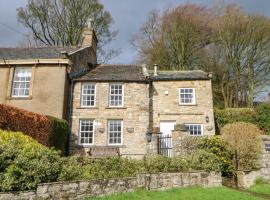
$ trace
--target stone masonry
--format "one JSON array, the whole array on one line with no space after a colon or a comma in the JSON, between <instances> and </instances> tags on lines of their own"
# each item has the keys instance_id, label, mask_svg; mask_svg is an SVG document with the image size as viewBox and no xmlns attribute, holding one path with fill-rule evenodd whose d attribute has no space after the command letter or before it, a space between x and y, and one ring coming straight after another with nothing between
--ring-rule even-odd
<instances>
[{"instance_id":1,"label":"stone masonry","mask_svg":"<svg viewBox=\"0 0 270 200\"><path fill-rule=\"evenodd\" d=\"M33 200L48 199L59 200L66 199L64 200L83 199L90 197L108 195L115 193L130 192L138 188L141 188L151 190L162 190L174 188L195 186L206 187L221 187L221 173L212 172L208 173L204 172L186 172L184 173L168 173L146 174L138 174L137 177L123 178L101 179L85 181L60 182L52 183L39 184L36 191L20 192L4 193L0 193L0 200L7 200L11 199L16 200Z\"/></svg>"},{"instance_id":2,"label":"stone masonry","mask_svg":"<svg viewBox=\"0 0 270 200\"><path fill-rule=\"evenodd\" d=\"M215 133L214 119L213 108L212 91L211 80L193 80L189 81L153 81L153 127L159 127L160 121L174 121L178 124L191 123L199 123L204 125L204 131L203 135L214 135ZM196 104L194 105L179 105L179 88L195 88ZM206 117L209 117L209 122L206 122Z\"/></svg>"},{"instance_id":3,"label":"stone masonry","mask_svg":"<svg viewBox=\"0 0 270 200\"><path fill-rule=\"evenodd\" d=\"M70 153L79 153L85 156L90 146L78 146L79 119L83 119L87 118L94 119L96 124L94 132L94 146L104 146L108 145L107 122L110 119L119 119L123 120L123 144L119 146L120 148L120 154L127 157L140 158L147 153L147 143L145 135L149 126L148 85L144 83L138 83L134 82L130 83L124 83L124 106L120 108L116 108L108 107L109 82L96 82L96 107L90 108L80 108L81 81L75 84L73 100L72 133L70 141Z\"/></svg>"}]
</instances>

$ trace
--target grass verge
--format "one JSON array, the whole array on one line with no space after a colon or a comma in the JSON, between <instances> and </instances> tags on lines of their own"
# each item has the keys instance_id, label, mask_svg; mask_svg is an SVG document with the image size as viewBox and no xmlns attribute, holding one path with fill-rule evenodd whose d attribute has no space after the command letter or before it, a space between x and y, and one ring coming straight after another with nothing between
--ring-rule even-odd
<instances>
[{"instance_id":1,"label":"grass verge","mask_svg":"<svg viewBox=\"0 0 270 200\"><path fill-rule=\"evenodd\" d=\"M240 200L261 200L261 198L255 197L248 194L233 190L225 187L213 188L205 188L207 189L196 187L190 187L192 188L187 188L175 189L163 191L154 191L138 190L133 192L118 194L116 194L109 196L93 198L89 198L88 200L203 200Z\"/></svg>"}]
</instances>

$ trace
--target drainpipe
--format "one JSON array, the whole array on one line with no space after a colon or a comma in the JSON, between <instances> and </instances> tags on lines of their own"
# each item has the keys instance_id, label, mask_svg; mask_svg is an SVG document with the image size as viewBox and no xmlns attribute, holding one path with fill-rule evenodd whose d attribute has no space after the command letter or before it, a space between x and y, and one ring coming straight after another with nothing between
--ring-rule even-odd
<instances>
[{"instance_id":1,"label":"drainpipe","mask_svg":"<svg viewBox=\"0 0 270 200\"><path fill-rule=\"evenodd\" d=\"M67 149L67 153L69 156L70 152L70 148L69 150L70 145L71 129L72 125L72 121L73 105L73 99L74 85L74 81L75 80L71 79L71 83L69 97L69 105L68 118L69 128L70 126L68 136Z\"/></svg>"}]
</instances>

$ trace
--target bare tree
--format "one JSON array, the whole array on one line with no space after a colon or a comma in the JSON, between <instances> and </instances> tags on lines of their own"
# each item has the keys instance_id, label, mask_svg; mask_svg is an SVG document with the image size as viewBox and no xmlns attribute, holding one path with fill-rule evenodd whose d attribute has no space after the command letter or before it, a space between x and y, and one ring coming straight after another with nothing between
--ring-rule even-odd
<instances>
[{"instance_id":1,"label":"bare tree","mask_svg":"<svg viewBox=\"0 0 270 200\"><path fill-rule=\"evenodd\" d=\"M98 2L98 0L28 0L28 3L26 7L17 9L18 21L24 25L33 35L35 40L36 40L44 45L51 46L76 46L81 43L83 30L86 26L88 18L93 18L93 25L99 41L98 46L98 52L100 59L108 56L111 57L118 53L118 51L111 49L107 50L106 45L110 43L117 35L117 31L111 31L110 26L113 21L109 12L105 11L103 5Z\"/></svg>"},{"instance_id":2,"label":"bare tree","mask_svg":"<svg viewBox=\"0 0 270 200\"><path fill-rule=\"evenodd\" d=\"M150 64L157 63L165 69L173 69L177 70L190 69L199 65L201 56L201 50L211 42L212 29L211 24L213 20L213 16L207 8L191 4L185 4L172 9L169 9L163 13L160 13L156 11L151 12L148 19L145 24L143 24L138 34L134 35L132 42L139 50L141 60Z\"/></svg>"},{"instance_id":3,"label":"bare tree","mask_svg":"<svg viewBox=\"0 0 270 200\"><path fill-rule=\"evenodd\" d=\"M269 66L270 58L270 21L267 17L257 16L245 13L235 6L229 6L222 15L217 18L215 26L214 51L216 55L215 62L221 67L217 70L223 73L217 73L220 77L220 89L223 96L225 107L235 107L244 106L253 107L254 96L260 91L260 86L269 84L269 80L270 70Z\"/></svg>"}]
</instances>

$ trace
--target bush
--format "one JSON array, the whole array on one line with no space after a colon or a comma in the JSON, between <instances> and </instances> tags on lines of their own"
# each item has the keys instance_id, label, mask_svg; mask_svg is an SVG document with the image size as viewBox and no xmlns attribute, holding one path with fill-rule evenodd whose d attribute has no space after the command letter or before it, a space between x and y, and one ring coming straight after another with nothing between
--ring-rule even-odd
<instances>
[{"instance_id":1,"label":"bush","mask_svg":"<svg viewBox=\"0 0 270 200\"><path fill-rule=\"evenodd\" d=\"M53 117L49 117L31 112L27 111L14 107L8 105L0 104L0 129L4 130L17 131L22 132L30 136L36 140L40 143L49 147L53 147L64 152L66 143L67 143L67 138L69 130L68 123L64 120L58 119Z\"/></svg>"},{"instance_id":2,"label":"bush","mask_svg":"<svg viewBox=\"0 0 270 200\"><path fill-rule=\"evenodd\" d=\"M69 126L66 120L60 119L50 116L48 116L49 121L52 123L53 127L52 134L50 134L49 141L49 145L50 147L54 147L58 150L60 150L63 152L65 152L66 145L67 143L69 130Z\"/></svg>"},{"instance_id":3,"label":"bush","mask_svg":"<svg viewBox=\"0 0 270 200\"><path fill-rule=\"evenodd\" d=\"M260 129L261 128L266 134L270 135L270 105L266 103L262 103L264 104L260 104L256 109L257 117L257 123Z\"/></svg>"},{"instance_id":4,"label":"bush","mask_svg":"<svg viewBox=\"0 0 270 200\"><path fill-rule=\"evenodd\" d=\"M225 109L215 109L215 121L216 125L217 133L220 133L221 128L227 124L237 122L245 122L250 123L257 124L256 116L256 112L252 109L248 108L229 108Z\"/></svg>"},{"instance_id":5,"label":"bush","mask_svg":"<svg viewBox=\"0 0 270 200\"><path fill-rule=\"evenodd\" d=\"M44 145L49 145L49 138L53 128L51 123L46 116L41 115L30 112L10 106L2 104L0 104L0 129L5 130L16 131L14 132L19 131L24 133L30 136L36 140L40 143Z\"/></svg>"},{"instance_id":6,"label":"bush","mask_svg":"<svg viewBox=\"0 0 270 200\"><path fill-rule=\"evenodd\" d=\"M190 155L187 155L185 159L186 159L189 164L189 170L195 169L198 170L203 170L208 172L213 171L217 171L217 172L221 171L222 165L220 162L219 158L214 154L208 151L201 149L199 149L199 150Z\"/></svg>"},{"instance_id":7,"label":"bush","mask_svg":"<svg viewBox=\"0 0 270 200\"><path fill-rule=\"evenodd\" d=\"M129 177L134 176L141 171L142 167L141 166L141 161L118 157L112 157L110 158L95 159L89 158L85 158L84 160L83 175L82 175L84 179L101 178L125 177Z\"/></svg>"},{"instance_id":8,"label":"bush","mask_svg":"<svg viewBox=\"0 0 270 200\"><path fill-rule=\"evenodd\" d=\"M225 125L222 129L222 137L228 150L230 150L233 156L234 170L250 170L258 168L258 161L261 151L261 137L260 139L261 132L254 124L242 122L238 122L234 123Z\"/></svg>"},{"instance_id":9,"label":"bush","mask_svg":"<svg viewBox=\"0 0 270 200\"><path fill-rule=\"evenodd\" d=\"M77 156L72 156L70 157L63 157L62 160L62 169L58 177L58 181L67 181L78 180L83 179L83 173L84 171L82 163L80 162L80 158Z\"/></svg>"},{"instance_id":10,"label":"bush","mask_svg":"<svg viewBox=\"0 0 270 200\"><path fill-rule=\"evenodd\" d=\"M217 156L218 160L221 166L221 171L224 177L225 176L230 176L233 171L232 160L232 155L228 149L227 148L224 141L222 140L220 136L211 136L213 137L209 137L203 138L200 144L200 148L212 153Z\"/></svg>"},{"instance_id":11,"label":"bush","mask_svg":"<svg viewBox=\"0 0 270 200\"><path fill-rule=\"evenodd\" d=\"M0 129L0 191L26 190L30 190L36 188L37 184L44 182L49 182L56 181L61 170L61 162L59 152L51 150L40 144L28 136L21 134L23 133L15 132L1 131Z\"/></svg>"}]
</instances>

